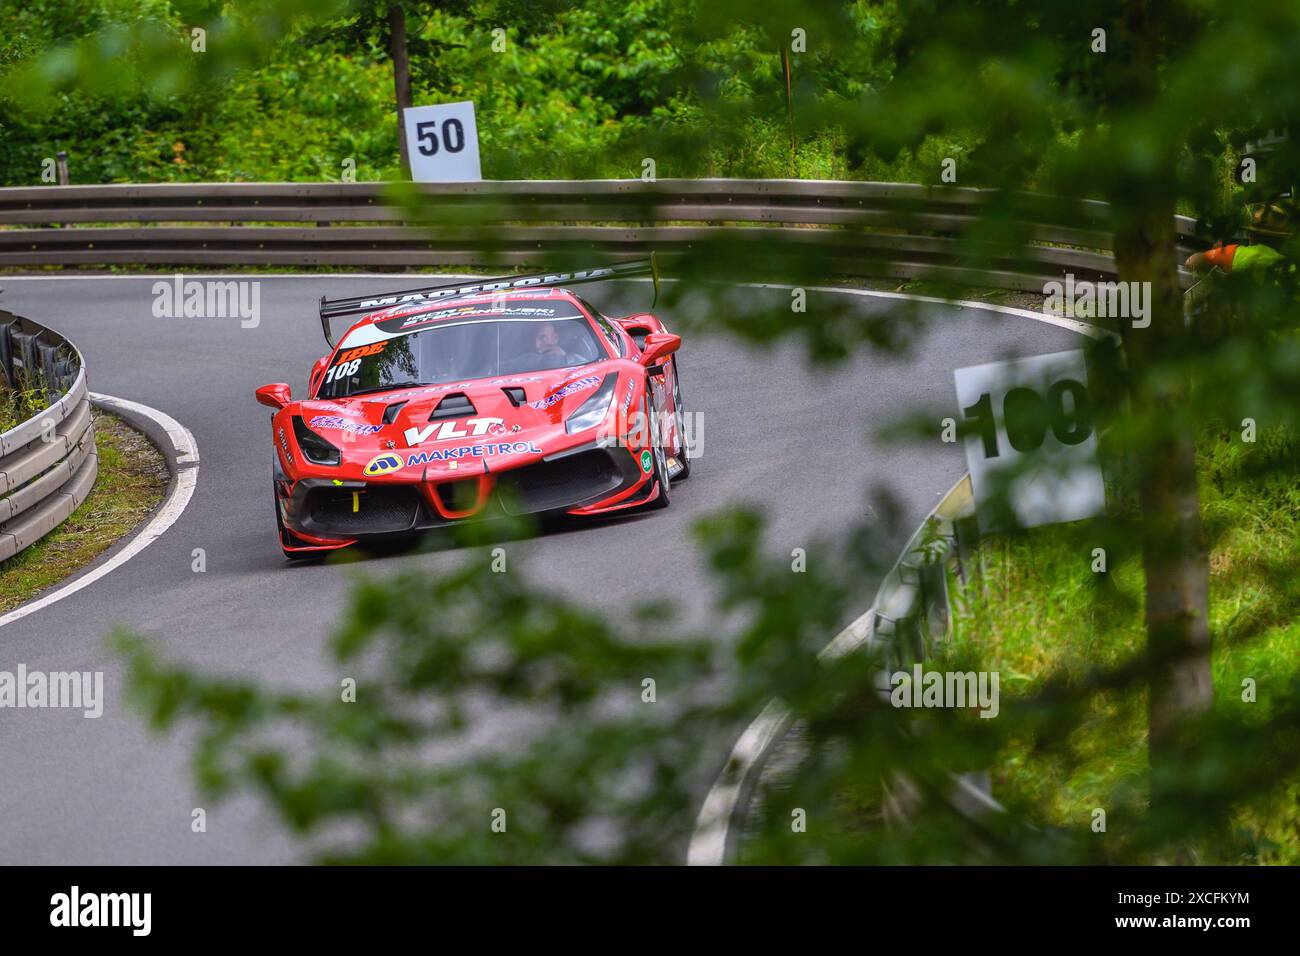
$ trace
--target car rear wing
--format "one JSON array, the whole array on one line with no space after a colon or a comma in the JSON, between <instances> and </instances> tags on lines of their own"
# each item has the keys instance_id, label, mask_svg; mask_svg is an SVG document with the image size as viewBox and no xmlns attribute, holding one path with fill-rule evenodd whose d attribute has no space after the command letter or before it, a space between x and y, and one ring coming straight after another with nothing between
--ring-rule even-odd
<instances>
[{"instance_id":1,"label":"car rear wing","mask_svg":"<svg viewBox=\"0 0 1300 956\"><path fill-rule=\"evenodd\" d=\"M320 317L323 333L332 349L336 344L330 328L333 319L360 315L400 305L439 301L488 293L571 285L648 275L652 277L656 302L659 291L659 272L653 252L649 258L586 270L505 276L426 287L396 292L329 300L322 296L320 300Z\"/></svg>"}]
</instances>

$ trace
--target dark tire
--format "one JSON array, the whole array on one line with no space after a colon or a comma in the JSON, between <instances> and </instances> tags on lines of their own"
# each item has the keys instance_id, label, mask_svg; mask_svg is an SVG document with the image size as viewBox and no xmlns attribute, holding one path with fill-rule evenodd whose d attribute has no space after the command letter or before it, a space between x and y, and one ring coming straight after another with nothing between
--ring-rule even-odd
<instances>
[{"instance_id":1,"label":"dark tire","mask_svg":"<svg viewBox=\"0 0 1300 956\"><path fill-rule=\"evenodd\" d=\"M648 510L656 510L667 508L670 503L671 480L668 475L667 457L659 437L660 433L657 425L657 421L648 391L645 400L645 412L651 432L651 443L654 480L659 492L655 499L647 504Z\"/></svg>"},{"instance_id":2,"label":"dark tire","mask_svg":"<svg viewBox=\"0 0 1300 956\"><path fill-rule=\"evenodd\" d=\"M674 356L673 365L673 402L676 430L680 445L677 456L679 463L679 471L673 480L679 482L687 479L690 474L691 466L688 454L684 423L684 413L682 409L680 382L677 369L677 360Z\"/></svg>"}]
</instances>

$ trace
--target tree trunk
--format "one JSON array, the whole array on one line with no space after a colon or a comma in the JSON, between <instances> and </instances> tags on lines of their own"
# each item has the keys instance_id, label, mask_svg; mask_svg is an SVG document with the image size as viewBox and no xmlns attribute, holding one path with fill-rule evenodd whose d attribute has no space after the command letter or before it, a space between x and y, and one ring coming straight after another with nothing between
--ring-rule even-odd
<instances>
[{"instance_id":1,"label":"tree trunk","mask_svg":"<svg viewBox=\"0 0 1300 956\"><path fill-rule=\"evenodd\" d=\"M390 52L393 63L401 164L403 175L410 177L410 168L408 147L402 111L412 105L411 92L410 69L407 48L405 9L400 2L393 2L389 9L389 18Z\"/></svg>"},{"instance_id":2,"label":"tree trunk","mask_svg":"<svg viewBox=\"0 0 1300 956\"><path fill-rule=\"evenodd\" d=\"M1117 225L1114 241L1120 281L1150 282L1150 326L1138 329L1125 322L1125 352L1132 383L1131 408L1147 421L1142 447L1136 450L1140 501L1150 686L1148 710L1152 808L1179 798L1176 780L1184 748L1191 744L1180 730L1182 720L1207 712L1213 703L1208 622L1208 570L1195 469L1195 434L1181 414L1187 404L1190 385L1185 373L1152 372L1176 353L1185 334L1181 293L1177 278L1173 196L1165 194L1174 172L1162 183L1141 191L1140 209L1131 209Z\"/></svg>"},{"instance_id":3,"label":"tree trunk","mask_svg":"<svg viewBox=\"0 0 1300 956\"><path fill-rule=\"evenodd\" d=\"M1176 359L1186 338L1174 227L1176 166L1180 143L1166 142L1155 164L1116 183L1111 196L1117 269L1121 281L1150 283L1149 326L1137 329L1125 320L1122 330L1130 382L1130 412L1145 420L1139 447L1132 449L1138 471L1149 676L1148 719L1151 807L1158 814L1183 798L1178 782L1185 752L1195 745L1183 722L1207 712L1213 704L1208 617L1208 566L1195 477L1195 425L1184 418L1191 383L1185 370L1156 369ZM1158 66L1166 52L1159 3L1133 0L1122 8L1123 32L1130 42L1118 67L1118 105L1148 105L1162 96Z\"/></svg>"}]
</instances>

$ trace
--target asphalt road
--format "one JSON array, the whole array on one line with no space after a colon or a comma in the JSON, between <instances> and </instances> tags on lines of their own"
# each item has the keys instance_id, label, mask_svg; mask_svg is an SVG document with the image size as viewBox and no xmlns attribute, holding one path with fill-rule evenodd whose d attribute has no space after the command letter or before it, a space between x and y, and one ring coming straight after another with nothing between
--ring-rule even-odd
<instances>
[{"instance_id":1,"label":"asphalt road","mask_svg":"<svg viewBox=\"0 0 1300 956\"><path fill-rule=\"evenodd\" d=\"M436 569L463 558L450 552L396 554L351 565L287 566L275 542L269 487L269 411L252 400L257 385L288 380L301 395L310 365L323 349L314 303L322 292L335 296L411 287L411 278L301 277L260 278L261 323L244 329L237 318L154 318L151 277L1 279L0 306L67 333L85 354L91 390L151 405L173 416L194 433L201 458L197 490L183 516L161 539L126 564L73 596L0 628L0 670L104 671L108 701L101 719L55 710L0 710L0 864L87 864L278 863L302 858L263 809L244 799L207 809L207 834L191 833L191 811L204 804L193 791L187 737L157 738L120 702L121 668L103 639L118 624L158 637L169 655L215 672L250 675L287 684L338 683L322 649L353 575L416 566ZM658 594L695 620L707 613L708 597L688 529L699 515L738 500L759 502L769 511L769 547L786 555L813 537L869 515L867 489L879 485L892 489L913 527L965 469L958 445L879 446L870 430L916 403L952 409L952 369L1000 358L1078 347L1078 335L1031 319L934 304L932 329L902 358L863 351L835 371L810 368L795 346L761 352L725 337L691 336L681 354L684 398L704 420L704 454L665 512L583 527L509 546L534 577L577 596L601 588L607 608ZM586 295L612 315L645 307L645 286L591 287ZM640 557L643 571L635 581L609 573L630 554ZM900 308L894 300L852 298L861 314ZM191 570L194 548L206 551L206 573ZM865 582L858 614L866 609L877 582ZM733 741L718 741L719 767ZM789 297L789 292L754 290L754 295Z\"/></svg>"}]
</instances>

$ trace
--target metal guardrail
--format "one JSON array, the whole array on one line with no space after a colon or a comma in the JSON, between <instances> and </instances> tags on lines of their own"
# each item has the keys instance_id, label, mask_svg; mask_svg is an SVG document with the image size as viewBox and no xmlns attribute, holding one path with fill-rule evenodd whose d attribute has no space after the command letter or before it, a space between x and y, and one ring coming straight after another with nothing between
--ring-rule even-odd
<instances>
[{"instance_id":1,"label":"metal guardrail","mask_svg":"<svg viewBox=\"0 0 1300 956\"><path fill-rule=\"evenodd\" d=\"M978 536L975 523L975 507L970 478L969 473L949 491L908 541L900 557L880 584L874 605L870 643L884 646L886 662L897 670L928 658L935 641L946 639L951 630L947 581L950 569L962 582L968 580L968 568Z\"/></svg>"},{"instance_id":2,"label":"metal guardrail","mask_svg":"<svg viewBox=\"0 0 1300 956\"><path fill-rule=\"evenodd\" d=\"M323 184L179 184L22 187L0 190L0 265L223 265L486 266L537 264L546 255L581 254L586 257L703 256L721 240L754 251L754 267L813 251L825 270L852 276L921 279L1034 291L1065 273L1100 281L1115 279L1107 203L965 188L836 180L691 180L500 181L442 184L327 183ZM1003 209L1012 245L968 242L989 207ZM1178 216L1174 224L1182 256L1198 248L1193 219ZM419 212L402 202L403 189L419 192Z\"/></svg>"},{"instance_id":3,"label":"metal guardrail","mask_svg":"<svg viewBox=\"0 0 1300 956\"><path fill-rule=\"evenodd\" d=\"M51 399L46 410L0 435L0 561L6 560L49 533L72 514L87 497L97 477L98 462L92 416L83 361L75 346L60 334L9 312L0 311L0 379L14 388L42 385Z\"/></svg>"},{"instance_id":4,"label":"metal guardrail","mask_svg":"<svg viewBox=\"0 0 1300 956\"><path fill-rule=\"evenodd\" d=\"M879 647L886 665L878 691L887 698L893 688L888 673L931 659L937 643L952 637L951 603L947 585L950 575L966 587L973 579L972 569L979 536L971 479L969 473L948 491L906 544L901 555L880 585L873 608L867 643ZM953 786L946 799L960 813L972 815L1000 808L990 793L987 773L953 774ZM888 782L884 811L888 817L902 820L916 796L905 778L896 776Z\"/></svg>"}]
</instances>

